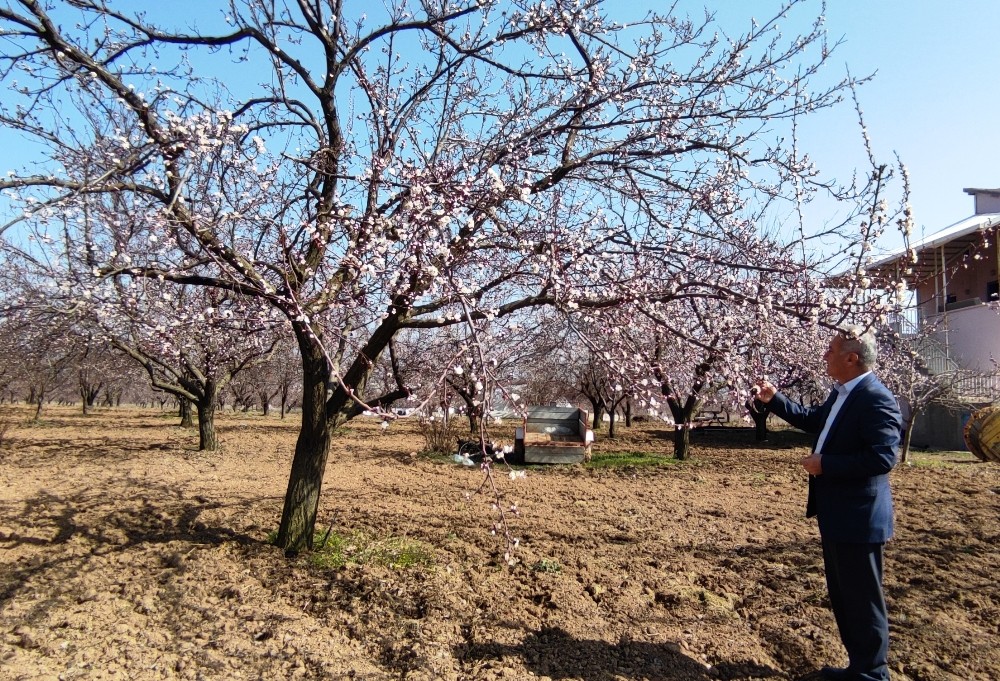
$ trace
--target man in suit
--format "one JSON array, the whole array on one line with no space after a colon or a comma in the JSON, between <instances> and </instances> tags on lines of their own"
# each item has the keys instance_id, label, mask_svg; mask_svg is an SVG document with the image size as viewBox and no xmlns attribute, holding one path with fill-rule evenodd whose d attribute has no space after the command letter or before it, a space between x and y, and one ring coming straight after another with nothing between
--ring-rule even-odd
<instances>
[{"instance_id":1,"label":"man in suit","mask_svg":"<svg viewBox=\"0 0 1000 681\"><path fill-rule=\"evenodd\" d=\"M820 675L832 681L888 681L888 620L882 584L884 544L893 536L893 510L888 474L896 463L901 429L901 415L896 399L871 371L877 358L874 335L851 328L834 335L824 356L828 374L837 382L825 404L808 408L789 399L768 381L759 382L757 400L767 404L770 410L793 426L818 436L812 453L799 462L810 475L806 516L818 518L829 597L841 638L850 659L847 669L824 667Z\"/></svg>"}]
</instances>

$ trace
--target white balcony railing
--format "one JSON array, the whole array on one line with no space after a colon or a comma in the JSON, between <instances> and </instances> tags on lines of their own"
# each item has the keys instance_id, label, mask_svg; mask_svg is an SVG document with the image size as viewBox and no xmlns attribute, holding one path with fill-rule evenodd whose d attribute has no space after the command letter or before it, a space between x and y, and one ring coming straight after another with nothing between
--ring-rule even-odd
<instances>
[{"instance_id":1,"label":"white balcony railing","mask_svg":"<svg viewBox=\"0 0 1000 681\"><path fill-rule=\"evenodd\" d=\"M995 306L983 304L976 300L958 302L948 305L946 311L921 319L916 308L909 308L893 320L892 325L903 338L908 339L927 365L928 371L935 375L947 374L955 377L954 388L959 395L971 400L990 400L1000 393L1000 378L996 374L995 358L1000 359L1000 313Z\"/></svg>"}]
</instances>

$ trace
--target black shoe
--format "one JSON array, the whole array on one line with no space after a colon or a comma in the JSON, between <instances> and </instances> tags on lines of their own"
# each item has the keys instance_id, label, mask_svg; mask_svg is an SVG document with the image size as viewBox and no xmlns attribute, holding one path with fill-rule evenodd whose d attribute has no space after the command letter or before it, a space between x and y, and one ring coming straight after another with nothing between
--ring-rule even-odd
<instances>
[{"instance_id":1,"label":"black shoe","mask_svg":"<svg viewBox=\"0 0 1000 681\"><path fill-rule=\"evenodd\" d=\"M847 669L825 666L820 671L820 676L827 681L850 681L853 677L849 670Z\"/></svg>"}]
</instances>

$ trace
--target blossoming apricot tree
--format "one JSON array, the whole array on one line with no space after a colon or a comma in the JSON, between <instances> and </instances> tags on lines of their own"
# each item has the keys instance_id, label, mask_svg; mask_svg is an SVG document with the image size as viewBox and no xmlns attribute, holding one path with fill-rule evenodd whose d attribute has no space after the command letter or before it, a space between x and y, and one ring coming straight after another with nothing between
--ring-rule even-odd
<instances>
[{"instance_id":1,"label":"blossoming apricot tree","mask_svg":"<svg viewBox=\"0 0 1000 681\"><path fill-rule=\"evenodd\" d=\"M770 299L821 275L810 243L797 234L763 239L762 216L828 188L794 141L797 118L836 103L854 81L824 76L831 49L819 17L803 35L782 36L779 24L792 13L808 11L807 0L789 0L772 17L730 35L713 29L712 18L649 14L628 25L610 19L613 4L598 0L390 0L377 6L346 0L218 0L218 17L179 18L95 0L0 1L2 124L33 140L44 153L0 182L20 211L1 227L13 248L46 250L49 276L60 285L70 261L89 263L90 282L70 285L80 298L103 282L129 277L207 287L262 301L288 319L298 345L303 374L302 421L276 542L290 553L310 547L333 427L365 409L382 409L410 391L405 386L372 393L372 371L395 338L408 329L455 326L546 306L571 311L612 308L624 302L666 303L679 297L732 297L743 305L779 310ZM747 273L774 273L774 288L763 295L741 287ZM845 253L861 235L824 228L824 244ZM50 241L17 245L19 223L30 223Z\"/></svg>"}]
</instances>

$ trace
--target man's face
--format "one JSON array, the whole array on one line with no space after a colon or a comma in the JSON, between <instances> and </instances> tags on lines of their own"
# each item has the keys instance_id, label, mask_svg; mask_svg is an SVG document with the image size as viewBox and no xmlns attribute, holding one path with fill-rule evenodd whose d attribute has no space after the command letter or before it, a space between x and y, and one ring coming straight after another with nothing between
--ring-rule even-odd
<instances>
[{"instance_id":1,"label":"man's face","mask_svg":"<svg viewBox=\"0 0 1000 681\"><path fill-rule=\"evenodd\" d=\"M858 357L856 353L843 349L844 338L838 334L831 339L828 348L823 357L826 363L828 375L842 384L857 376L857 368Z\"/></svg>"}]
</instances>

